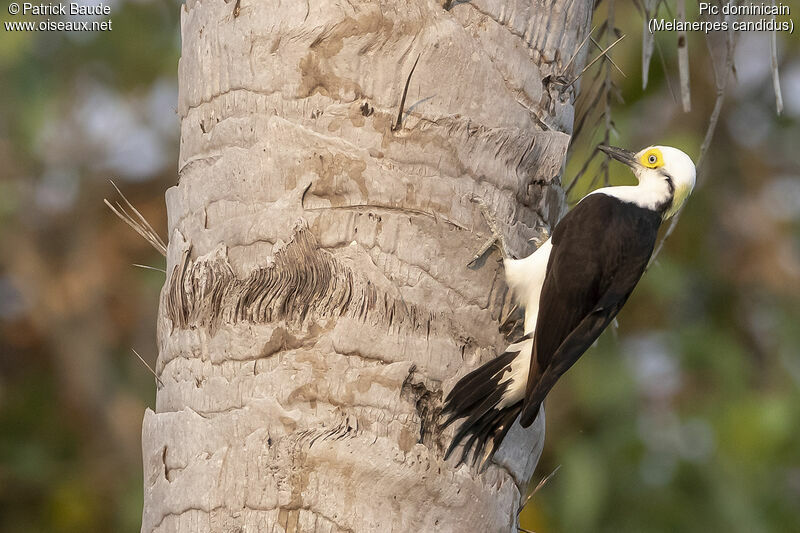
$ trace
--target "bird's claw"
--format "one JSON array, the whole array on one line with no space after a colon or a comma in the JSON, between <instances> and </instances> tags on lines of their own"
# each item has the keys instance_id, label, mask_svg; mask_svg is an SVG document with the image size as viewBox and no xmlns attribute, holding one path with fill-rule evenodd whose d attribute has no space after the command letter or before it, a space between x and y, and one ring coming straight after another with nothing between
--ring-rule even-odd
<instances>
[{"instance_id":1,"label":"bird's claw","mask_svg":"<svg viewBox=\"0 0 800 533\"><path fill-rule=\"evenodd\" d=\"M511 257L510 252L502 232L500 230L496 219L491 213L488 207L482 198L477 197L474 195L470 195L469 200L474 203L477 203L485 220L491 231L492 237L485 242L466 266L471 267L493 246L497 244L504 258Z\"/></svg>"},{"instance_id":2,"label":"bird's claw","mask_svg":"<svg viewBox=\"0 0 800 533\"><path fill-rule=\"evenodd\" d=\"M541 247L550 237L550 232L548 226L539 226L539 235L533 237L529 239L529 242L533 242L537 249Z\"/></svg>"}]
</instances>

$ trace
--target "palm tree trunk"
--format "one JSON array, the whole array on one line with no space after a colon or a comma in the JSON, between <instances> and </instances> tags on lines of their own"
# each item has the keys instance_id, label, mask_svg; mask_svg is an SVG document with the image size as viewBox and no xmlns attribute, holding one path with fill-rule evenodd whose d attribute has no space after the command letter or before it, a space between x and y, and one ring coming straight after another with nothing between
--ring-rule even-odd
<instances>
[{"instance_id":1,"label":"palm tree trunk","mask_svg":"<svg viewBox=\"0 0 800 533\"><path fill-rule=\"evenodd\" d=\"M481 198L504 224L510 245L519 256L530 252L537 225L555 222L565 208L559 177L570 138L573 90L551 82L559 75L571 80L583 63L583 52L562 72L588 31L592 2L576 0L476 0L447 8L430 0L281 2L273 0L186 1L182 15L183 49L179 67L181 132L179 183L166 194L169 219L168 276L161 296L158 329L160 387L154 412L147 410L143 424L144 486L143 531L409 532L512 531L521 497L538 459L544 434L543 420L526 430L517 426L486 473L441 460L451 429L441 435L436 423L442 396L465 373L498 354L506 341L497 329L510 304L496 254L475 269L465 266L489 234L474 198ZM416 58L401 120L397 120L404 89Z\"/></svg>"}]
</instances>

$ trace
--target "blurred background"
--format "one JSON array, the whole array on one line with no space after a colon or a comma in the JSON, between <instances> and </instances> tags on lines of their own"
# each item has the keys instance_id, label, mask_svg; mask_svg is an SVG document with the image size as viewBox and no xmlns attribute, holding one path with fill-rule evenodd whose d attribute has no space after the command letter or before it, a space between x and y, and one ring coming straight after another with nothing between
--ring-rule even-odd
<instances>
[{"instance_id":1,"label":"blurred background","mask_svg":"<svg viewBox=\"0 0 800 533\"><path fill-rule=\"evenodd\" d=\"M770 33L739 34L735 50L736 78L729 83L720 119L694 194L673 235L619 317L619 328L606 334L561 381L548 400L548 439L533 485L561 464L559 472L537 492L523 513L522 526L540 533L597 531L620 532L796 532L800 529L800 154L800 39L785 32L776 39L785 109L778 117L770 72ZM140 434L143 410L154 403L154 379L130 351L133 347L151 364L155 358L155 320L163 273L131 266L135 263L164 268L164 259L109 211L101 200L114 197L111 177L164 237L166 221L163 192L176 181L178 118L176 114L180 3L176 0L104 0L112 9L113 31L102 33L10 32L0 29L0 440L0 531L139 531L142 497ZM654 143L675 145L697 158L717 94L712 64L703 34L689 34L692 112L681 111L675 32L657 34L647 89L642 89L642 16L635 1L616 2L613 25L606 25L608 0L598 5L595 37L603 45L614 26L627 36L610 53L625 75L601 60L581 80L577 118L587 117L574 143L563 180L572 202L607 179L599 156L581 170L607 132L612 144L638 149ZM610 165L608 179L613 185L633 182L621 164ZM667 2L660 14L671 19L675 2ZM0 19L7 20L8 1L3 0ZM608 89L595 99L598 83Z\"/></svg>"},{"instance_id":2,"label":"blurred background","mask_svg":"<svg viewBox=\"0 0 800 533\"><path fill-rule=\"evenodd\" d=\"M145 407L154 405L155 380L131 351L134 347L150 364L156 359L155 324L159 292L165 278L161 272L136 268L132 262L164 269L164 259L103 205L103 198L116 199L111 178L165 238L166 216L163 192L176 182L179 123L177 113L177 64L180 46L178 1L102 1L112 7L112 32L9 32L0 28L0 324L0 530L4 532L139 532L142 500L141 423ZM0 20L10 20L7 1L2 0Z\"/></svg>"}]
</instances>

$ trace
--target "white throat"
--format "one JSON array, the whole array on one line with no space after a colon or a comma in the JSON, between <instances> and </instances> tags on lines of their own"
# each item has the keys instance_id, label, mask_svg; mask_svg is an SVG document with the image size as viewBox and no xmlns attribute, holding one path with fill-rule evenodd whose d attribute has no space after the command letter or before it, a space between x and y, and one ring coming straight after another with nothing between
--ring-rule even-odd
<instances>
[{"instance_id":1,"label":"white throat","mask_svg":"<svg viewBox=\"0 0 800 533\"><path fill-rule=\"evenodd\" d=\"M642 173L637 176L639 180L639 184L631 186L613 186L601 188L591 192L590 194L600 193L617 198L624 202L634 204L645 209L656 210L667 202L671 200L672 194L666 178L659 176L653 176L646 173Z\"/></svg>"}]
</instances>

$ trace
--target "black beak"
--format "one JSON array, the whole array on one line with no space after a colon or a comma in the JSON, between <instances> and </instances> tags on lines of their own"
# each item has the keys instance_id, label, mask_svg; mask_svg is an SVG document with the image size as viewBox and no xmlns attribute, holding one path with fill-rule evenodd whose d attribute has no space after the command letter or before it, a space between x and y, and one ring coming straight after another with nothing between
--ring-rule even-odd
<instances>
[{"instance_id":1,"label":"black beak","mask_svg":"<svg viewBox=\"0 0 800 533\"><path fill-rule=\"evenodd\" d=\"M599 145L598 149L605 153L612 158L617 160L627 165L632 168L635 168L639 164L635 157L635 153L625 149L603 145Z\"/></svg>"}]
</instances>

